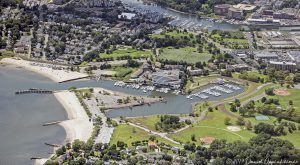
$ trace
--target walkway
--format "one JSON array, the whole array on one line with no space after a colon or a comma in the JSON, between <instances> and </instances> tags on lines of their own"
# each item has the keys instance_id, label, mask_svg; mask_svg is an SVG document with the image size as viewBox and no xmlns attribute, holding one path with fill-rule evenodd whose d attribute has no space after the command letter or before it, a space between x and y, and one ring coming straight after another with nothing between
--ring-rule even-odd
<instances>
[{"instance_id":1,"label":"walkway","mask_svg":"<svg viewBox=\"0 0 300 165\"><path fill-rule=\"evenodd\" d=\"M175 141L172 139L168 137L167 136L168 133L162 133L151 130L148 129L141 126L137 125L133 123L130 123L129 121L129 125L139 128L154 135L160 136L160 137L165 139L175 144L180 144L179 142Z\"/></svg>"}]
</instances>

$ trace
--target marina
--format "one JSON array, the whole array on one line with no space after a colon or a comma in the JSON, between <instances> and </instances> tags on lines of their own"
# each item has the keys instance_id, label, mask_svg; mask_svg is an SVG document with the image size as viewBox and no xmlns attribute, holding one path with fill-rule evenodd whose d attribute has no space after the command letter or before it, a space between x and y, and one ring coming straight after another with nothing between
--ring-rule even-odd
<instances>
[{"instance_id":1,"label":"marina","mask_svg":"<svg viewBox=\"0 0 300 165\"><path fill-rule=\"evenodd\" d=\"M241 27L240 25L236 25L222 21L209 18L198 18L197 16L175 11L171 9L162 7L158 5L151 3L144 3L143 1L135 0L122 0L122 1L126 8L130 11L134 11L142 14L153 15L153 17L161 16L162 17L168 17L172 19L173 20L168 23L172 26L174 26L192 31L195 31L203 29L207 29L210 31L216 29L218 29L232 31L240 29Z\"/></svg>"}]
</instances>

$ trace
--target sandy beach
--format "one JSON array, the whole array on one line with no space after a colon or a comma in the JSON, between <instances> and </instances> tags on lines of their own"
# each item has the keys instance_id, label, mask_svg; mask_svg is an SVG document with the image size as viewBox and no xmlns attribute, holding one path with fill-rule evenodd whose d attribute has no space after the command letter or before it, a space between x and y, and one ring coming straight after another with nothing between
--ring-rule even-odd
<instances>
[{"instance_id":1,"label":"sandy beach","mask_svg":"<svg viewBox=\"0 0 300 165\"><path fill-rule=\"evenodd\" d=\"M76 139L78 139L82 141L87 141L91 136L93 130L93 126L92 122L89 121L89 118L74 93L67 91L60 91L62 92L58 92L54 93L54 95L58 101L62 104L68 115L68 119L70 119L59 123L59 125L60 125L65 129L67 137L66 138L65 143L72 142ZM43 165L48 159L44 158L46 159L39 159L35 161L35 165Z\"/></svg>"},{"instance_id":2,"label":"sandy beach","mask_svg":"<svg viewBox=\"0 0 300 165\"><path fill-rule=\"evenodd\" d=\"M28 70L32 71L47 77L54 81L59 83L62 82L84 78L86 78L89 76L86 74L77 72L73 72L64 70L56 70L46 66L50 66L53 64L45 64L28 61L15 59L13 58L5 58L1 60L1 63L15 65L19 67L23 67ZM33 64L40 64L38 65L31 65ZM40 66L43 65L44 65L44 67Z\"/></svg>"}]
</instances>

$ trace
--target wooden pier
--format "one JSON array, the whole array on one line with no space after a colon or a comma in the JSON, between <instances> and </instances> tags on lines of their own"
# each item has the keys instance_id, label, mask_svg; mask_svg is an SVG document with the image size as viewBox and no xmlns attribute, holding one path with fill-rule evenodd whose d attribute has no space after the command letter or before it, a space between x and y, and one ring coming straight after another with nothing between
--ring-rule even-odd
<instances>
[{"instance_id":1,"label":"wooden pier","mask_svg":"<svg viewBox=\"0 0 300 165\"><path fill-rule=\"evenodd\" d=\"M50 90L46 90L40 89L31 88L27 90L20 90L15 92L16 95L23 94L37 93L38 94L51 94L54 92Z\"/></svg>"}]
</instances>

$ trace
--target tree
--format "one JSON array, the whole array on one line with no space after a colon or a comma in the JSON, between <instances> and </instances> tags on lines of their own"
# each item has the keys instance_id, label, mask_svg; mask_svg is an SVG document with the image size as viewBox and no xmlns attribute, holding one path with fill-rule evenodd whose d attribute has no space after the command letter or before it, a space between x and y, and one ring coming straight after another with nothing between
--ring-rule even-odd
<instances>
[{"instance_id":1,"label":"tree","mask_svg":"<svg viewBox=\"0 0 300 165\"><path fill-rule=\"evenodd\" d=\"M230 109L230 111L235 112L237 112L237 109L235 104L231 104Z\"/></svg>"},{"instance_id":2,"label":"tree","mask_svg":"<svg viewBox=\"0 0 300 165\"><path fill-rule=\"evenodd\" d=\"M230 124L231 118L227 117L224 119L224 124L226 125L230 125L231 123Z\"/></svg>"},{"instance_id":3,"label":"tree","mask_svg":"<svg viewBox=\"0 0 300 165\"><path fill-rule=\"evenodd\" d=\"M196 141L196 137L194 133L193 135L192 133L191 138L192 141Z\"/></svg>"},{"instance_id":4,"label":"tree","mask_svg":"<svg viewBox=\"0 0 300 165\"><path fill-rule=\"evenodd\" d=\"M274 94L274 88L269 88L265 90L265 92L268 96L269 95L273 96Z\"/></svg>"},{"instance_id":5,"label":"tree","mask_svg":"<svg viewBox=\"0 0 300 165\"><path fill-rule=\"evenodd\" d=\"M241 126L245 125L245 121L243 117L239 116L237 119L236 124Z\"/></svg>"},{"instance_id":6,"label":"tree","mask_svg":"<svg viewBox=\"0 0 300 165\"><path fill-rule=\"evenodd\" d=\"M78 152L81 148L82 150L83 144L84 142L81 141L77 139L73 141L75 142L72 143L72 149L76 152Z\"/></svg>"},{"instance_id":7,"label":"tree","mask_svg":"<svg viewBox=\"0 0 300 165\"><path fill-rule=\"evenodd\" d=\"M252 124L250 120L249 119L246 123L246 129L248 130L252 130Z\"/></svg>"}]
</instances>

